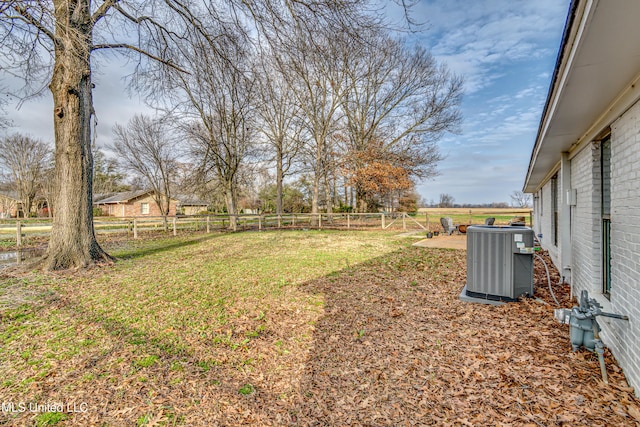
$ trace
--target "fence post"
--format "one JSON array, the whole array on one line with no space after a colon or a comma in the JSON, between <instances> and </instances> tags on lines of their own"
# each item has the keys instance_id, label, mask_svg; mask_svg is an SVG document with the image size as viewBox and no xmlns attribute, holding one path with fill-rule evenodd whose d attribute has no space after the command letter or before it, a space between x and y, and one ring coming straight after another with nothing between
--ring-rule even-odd
<instances>
[{"instance_id":1,"label":"fence post","mask_svg":"<svg viewBox=\"0 0 640 427\"><path fill-rule=\"evenodd\" d=\"M347 228L350 228L350 215L351 214L347 213Z\"/></svg>"},{"instance_id":2,"label":"fence post","mask_svg":"<svg viewBox=\"0 0 640 427\"><path fill-rule=\"evenodd\" d=\"M319 229L322 229L322 215L320 212L318 215L318 221Z\"/></svg>"},{"instance_id":3,"label":"fence post","mask_svg":"<svg viewBox=\"0 0 640 427\"><path fill-rule=\"evenodd\" d=\"M292 224L295 228L295 214L292 214Z\"/></svg>"},{"instance_id":4,"label":"fence post","mask_svg":"<svg viewBox=\"0 0 640 427\"><path fill-rule=\"evenodd\" d=\"M278 214L277 221L277 228L280 229L282 227L281 220L282 219L280 214Z\"/></svg>"},{"instance_id":5,"label":"fence post","mask_svg":"<svg viewBox=\"0 0 640 427\"><path fill-rule=\"evenodd\" d=\"M406 231L406 223L407 213L403 213L402 220L403 227L403 231Z\"/></svg>"},{"instance_id":6,"label":"fence post","mask_svg":"<svg viewBox=\"0 0 640 427\"><path fill-rule=\"evenodd\" d=\"M258 217L259 227L260 232L262 229L262 215L259 215Z\"/></svg>"},{"instance_id":7,"label":"fence post","mask_svg":"<svg viewBox=\"0 0 640 427\"><path fill-rule=\"evenodd\" d=\"M206 232L209 233L210 233L210 218L208 215L206 218Z\"/></svg>"},{"instance_id":8,"label":"fence post","mask_svg":"<svg viewBox=\"0 0 640 427\"><path fill-rule=\"evenodd\" d=\"M137 227L137 220L138 219L134 218L133 223L133 227L134 239L136 239L138 238Z\"/></svg>"},{"instance_id":9,"label":"fence post","mask_svg":"<svg viewBox=\"0 0 640 427\"><path fill-rule=\"evenodd\" d=\"M385 215L383 212L381 215L382 229L383 229L387 228L385 226Z\"/></svg>"},{"instance_id":10,"label":"fence post","mask_svg":"<svg viewBox=\"0 0 640 427\"><path fill-rule=\"evenodd\" d=\"M22 238L21 227L22 229L21 223L20 221L16 221L16 246L18 247L22 246Z\"/></svg>"},{"instance_id":11,"label":"fence post","mask_svg":"<svg viewBox=\"0 0 640 427\"><path fill-rule=\"evenodd\" d=\"M173 235L176 236L177 234L177 220L175 216L172 219L173 231Z\"/></svg>"}]
</instances>

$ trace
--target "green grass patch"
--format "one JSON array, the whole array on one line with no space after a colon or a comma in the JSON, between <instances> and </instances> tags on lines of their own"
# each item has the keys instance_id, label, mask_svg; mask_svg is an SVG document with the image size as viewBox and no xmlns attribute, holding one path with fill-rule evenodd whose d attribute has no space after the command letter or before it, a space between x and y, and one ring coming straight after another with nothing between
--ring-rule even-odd
<instances>
[{"instance_id":1,"label":"green grass patch","mask_svg":"<svg viewBox=\"0 0 640 427\"><path fill-rule=\"evenodd\" d=\"M158 360L158 356L152 355L151 356L147 356L135 361L134 362L134 366L141 368L146 368L151 366L155 364Z\"/></svg>"},{"instance_id":2,"label":"green grass patch","mask_svg":"<svg viewBox=\"0 0 640 427\"><path fill-rule=\"evenodd\" d=\"M243 376L259 371L264 363L271 363L273 357L286 358L310 344L313 324L325 310L323 295L305 292L301 285L329 275L335 278L357 266L407 246L413 241L397 237L395 232L331 231L276 231L167 237L119 243L109 251L120 260L112 266L84 272L50 276L34 273L19 279L9 279L0 283L0 358L3 370L0 394L18 401L35 401L43 397L33 393L42 382L55 378L63 386L47 397L53 401L64 401L69 393L88 393L88 399L100 395L100 388L118 389L112 399L120 400L121 408L128 408L127 400L136 397L136 388L185 387L198 377L207 384L219 383L219 378L237 375L236 384L244 384ZM62 423L66 414L44 414L34 421L43 425ZM139 412L129 419L141 425L150 422L149 413ZM241 395L255 393L255 387L247 383L236 391ZM294 329L287 323L299 317ZM283 363L274 361L274 370Z\"/></svg>"},{"instance_id":3,"label":"green grass patch","mask_svg":"<svg viewBox=\"0 0 640 427\"><path fill-rule=\"evenodd\" d=\"M66 414L58 412L43 412L45 413L38 414L35 418L35 425L39 427L50 426L55 425L65 420L69 417Z\"/></svg>"},{"instance_id":4,"label":"green grass patch","mask_svg":"<svg viewBox=\"0 0 640 427\"><path fill-rule=\"evenodd\" d=\"M239 388L238 393L244 395L249 395L255 392L255 388L253 385L249 384L246 384Z\"/></svg>"}]
</instances>

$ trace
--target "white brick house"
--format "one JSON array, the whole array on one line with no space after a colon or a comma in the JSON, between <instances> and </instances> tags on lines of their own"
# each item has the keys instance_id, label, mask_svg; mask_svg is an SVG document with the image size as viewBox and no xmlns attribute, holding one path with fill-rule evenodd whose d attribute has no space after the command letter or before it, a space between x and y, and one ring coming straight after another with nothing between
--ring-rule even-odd
<instances>
[{"instance_id":1,"label":"white brick house","mask_svg":"<svg viewBox=\"0 0 640 427\"><path fill-rule=\"evenodd\" d=\"M556 266L571 286L575 298L585 289L603 305L604 311L628 315L629 321L600 317L598 321L603 329L602 338L619 362L636 394L640 394L640 23L640 1L602 0L572 0L551 86L541 120L523 191L534 194L534 229L543 247L549 250Z\"/></svg>"}]
</instances>

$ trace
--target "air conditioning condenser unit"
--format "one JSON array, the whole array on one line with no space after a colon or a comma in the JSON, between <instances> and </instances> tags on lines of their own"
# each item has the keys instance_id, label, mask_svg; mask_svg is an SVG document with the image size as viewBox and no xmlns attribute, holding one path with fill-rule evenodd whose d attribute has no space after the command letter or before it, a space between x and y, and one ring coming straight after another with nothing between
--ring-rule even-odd
<instances>
[{"instance_id":1,"label":"air conditioning condenser unit","mask_svg":"<svg viewBox=\"0 0 640 427\"><path fill-rule=\"evenodd\" d=\"M531 228L522 226L472 226L467 228L467 282L460 296L462 300L514 301L522 295L533 296L533 273L534 233Z\"/></svg>"}]
</instances>

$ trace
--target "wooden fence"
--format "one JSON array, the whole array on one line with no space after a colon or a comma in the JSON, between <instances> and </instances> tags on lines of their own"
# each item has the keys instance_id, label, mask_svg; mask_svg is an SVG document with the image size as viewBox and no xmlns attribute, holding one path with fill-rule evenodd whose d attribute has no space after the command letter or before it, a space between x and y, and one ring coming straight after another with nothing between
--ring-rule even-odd
<instances>
[{"instance_id":1,"label":"wooden fence","mask_svg":"<svg viewBox=\"0 0 640 427\"><path fill-rule=\"evenodd\" d=\"M120 233L129 234L133 239L138 238L140 233L157 232L171 233L176 236L180 232L247 231L252 230L287 229L391 229L407 231L440 230L440 216L454 217L454 222L462 224L482 224L487 216L499 217L504 224L513 215L522 214L527 211L496 210L492 211L452 210L429 210L413 215L402 213L343 213L260 215L208 215L164 217L143 217L129 218L95 217L94 222L95 234ZM0 220L0 247L20 247L34 239L45 240L49 236L52 220L36 218L23 220L8 219Z\"/></svg>"},{"instance_id":2,"label":"wooden fence","mask_svg":"<svg viewBox=\"0 0 640 427\"><path fill-rule=\"evenodd\" d=\"M191 232L238 231L279 229L382 229L425 230L429 227L429 216L423 214L415 217L404 213L332 213L316 214L254 215L237 215L232 217L227 215L211 215L160 217L114 218L98 217L94 219L95 234L122 233L130 234L135 240L142 233L154 231L171 233L176 236L180 232ZM47 238L50 232L52 222L47 219L30 219L28 220L1 220L0 225L0 245L21 247L27 241L34 237Z\"/></svg>"}]
</instances>

